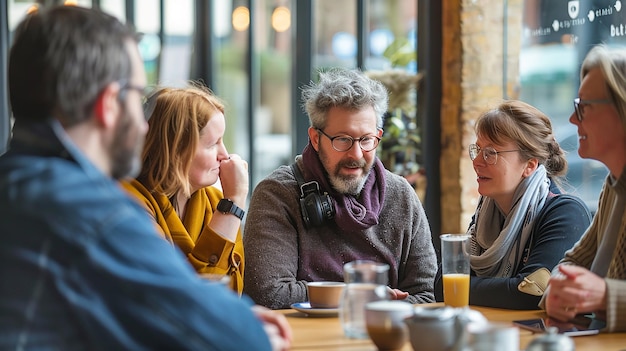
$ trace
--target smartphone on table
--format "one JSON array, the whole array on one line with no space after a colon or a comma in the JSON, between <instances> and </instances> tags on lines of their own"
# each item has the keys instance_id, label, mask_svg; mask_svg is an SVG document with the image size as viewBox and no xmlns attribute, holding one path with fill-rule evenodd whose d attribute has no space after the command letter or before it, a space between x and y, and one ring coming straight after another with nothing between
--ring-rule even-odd
<instances>
[{"instance_id":1,"label":"smartphone on table","mask_svg":"<svg viewBox=\"0 0 626 351\"><path fill-rule=\"evenodd\" d=\"M513 324L521 328L533 331L534 332L546 332L548 327L555 327L558 329L558 333L570 336L578 336L599 334L601 328L605 328L605 322L594 318L593 315L579 315L567 322L562 322L549 317L524 320L517 320L513 321Z\"/></svg>"}]
</instances>

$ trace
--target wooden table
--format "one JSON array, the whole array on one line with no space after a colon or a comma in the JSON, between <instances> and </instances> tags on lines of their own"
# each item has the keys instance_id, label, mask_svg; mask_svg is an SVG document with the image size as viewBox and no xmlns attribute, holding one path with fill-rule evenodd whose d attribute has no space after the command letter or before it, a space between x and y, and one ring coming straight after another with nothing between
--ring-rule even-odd
<instances>
[{"instance_id":1,"label":"wooden table","mask_svg":"<svg viewBox=\"0 0 626 351\"><path fill-rule=\"evenodd\" d=\"M368 339L350 339L344 336L338 317L318 317L310 316L292 309L278 311L286 316L293 330L294 336L292 350L310 350L377 351L375 345ZM576 351L626 351L626 333L603 333L598 335L573 337L576 347ZM537 318L544 318L546 314L542 311L520 311L471 306L471 308L480 312L491 322L504 322L509 323L514 320ZM529 343L538 335L526 330L520 329L520 349L524 350ZM401 351L413 351L408 341Z\"/></svg>"}]
</instances>

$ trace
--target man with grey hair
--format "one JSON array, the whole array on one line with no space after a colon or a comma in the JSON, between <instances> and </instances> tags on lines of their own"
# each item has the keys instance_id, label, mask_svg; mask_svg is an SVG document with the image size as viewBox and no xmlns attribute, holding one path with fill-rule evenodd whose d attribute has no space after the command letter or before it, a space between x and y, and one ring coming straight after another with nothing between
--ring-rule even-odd
<instances>
[{"instance_id":1,"label":"man with grey hair","mask_svg":"<svg viewBox=\"0 0 626 351\"><path fill-rule=\"evenodd\" d=\"M281 166L257 185L253 192L244 232L244 245L247 263L244 290L257 303L274 309L287 308L294 303L308 301L306 283L312 281L343 281L343 265L354 260L370 260L389 264L389 292L392 298L405 300L412 303L434 302L433 285L437 264L429 227L423 208L414 190L405 179L386 170L376 155L376 149L382 136L383 116L387 108L387 93L382 84L367 77L358 70L334 69L320 74L319 83L303 87L302 98L310 120L309 143L291 166Z\"/></svg>"}]
</instances>

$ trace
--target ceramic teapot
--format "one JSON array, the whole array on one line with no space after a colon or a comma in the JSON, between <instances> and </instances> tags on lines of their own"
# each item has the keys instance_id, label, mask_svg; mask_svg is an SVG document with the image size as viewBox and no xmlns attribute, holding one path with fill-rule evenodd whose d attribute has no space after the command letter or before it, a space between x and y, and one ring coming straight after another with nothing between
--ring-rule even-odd
<instances>
[{"instance_id":1,"label":"ceramic teapot","mask_svg":"<svg viewBox=\"0 0 626 351\"><path fill-rule=\"evenodd\" d=\"M566 335L558 334L558 328L554 327L548 327L547 330L547 334L540 335L531 341L527 348L527 351L575 351L575 345L572 339Z\"/></svg>"},{"instance_id":2,"label":"ceramic teapot","mask_svg":"<svg viewBox=\"0 0 626 351\"><path fill-rule=\"evenodd\" d=\"M427 307L417 306L414 310L414 314L403 321L408 325L410 341L414 351L460 351L464 349L466 342L466 326L470 323L487 323L486 319L480 312L466 308L438 307Z\"/></svg>"}]
</instances>

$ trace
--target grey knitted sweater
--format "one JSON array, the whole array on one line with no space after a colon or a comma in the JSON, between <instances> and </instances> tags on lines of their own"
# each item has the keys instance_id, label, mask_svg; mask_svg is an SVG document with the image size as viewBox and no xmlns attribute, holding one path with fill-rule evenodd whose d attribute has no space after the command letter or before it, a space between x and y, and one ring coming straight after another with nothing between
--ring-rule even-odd
<instances>
[{"instance_id":1,"label":"grey knitted sweater","mask_svg":"<svg viewBox=\"0 0 626 351\"><path fill-rule=\"evenodd\" d=\"M386 192L382 211L379 218L379 223L365 230L353 232L342 232L333 220L317 228L305 228L300 211L299 190L294 176L289 166L281 166L257 185L253 192L246 220L243 239L246 261L246 269L244 277L244 293L248 295L258 304L274 309L287 308L294 303L307 301L306 281L343 281L343 264L358 259L368 259L389 264L389 286L409 293L408 302L415 303L434 302L433 285L437 269L437 262L429 227L423 208L414 190L404 178L386 171ZM298 159L301 170L303 164Z\"/></svg>"}]
</instances>

